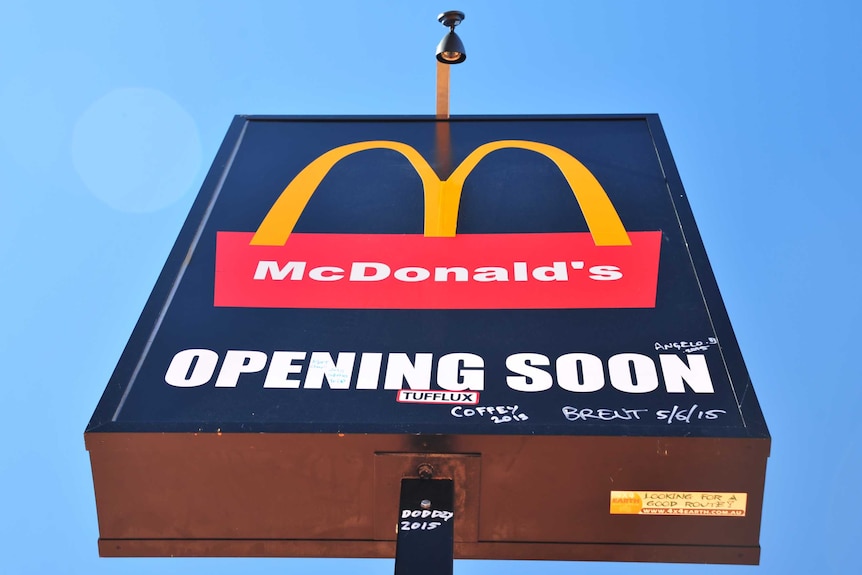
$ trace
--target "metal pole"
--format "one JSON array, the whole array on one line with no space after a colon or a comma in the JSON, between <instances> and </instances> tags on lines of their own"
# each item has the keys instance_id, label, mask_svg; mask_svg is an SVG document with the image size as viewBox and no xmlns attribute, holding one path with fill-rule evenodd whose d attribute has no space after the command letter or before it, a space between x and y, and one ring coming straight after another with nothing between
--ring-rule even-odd
<instances>
[{"instance_id":1,"label":"metal pole","mask_svg":"<svg viewBox=\"0 0 862 575\"><path fill-rule=\"evenodd\" d=\"M438 120L446 120L436 122L435 136L436 168L439 179L446 179L452 174L452 156L450 126L448 120L450 116L449 111L450 77L450 65L438 62L437 61L437 70L436 116Z\"/></svg>"},{"instance_id":2,"label":"metal pole","mask_svg":"<svg viewBox=\"0 0 862 575\"><path fill-rule=\"evenodd\" d=\"M395 575L453 575L454 565L454 494L453 479L426 479L402 478L396 546Z\"/></svg>"},{"instance_id":3,"label":"metal pole","mask_svg":"<svg viewBox=\"0 0 862 575\"><path fill-rule=\"evenodd\" d=\"M450 75L450 65L441 63L437 61L437 70L436 110L436 117L439 119L449 119L449 114Z\"/></svg>"}]
</instances>

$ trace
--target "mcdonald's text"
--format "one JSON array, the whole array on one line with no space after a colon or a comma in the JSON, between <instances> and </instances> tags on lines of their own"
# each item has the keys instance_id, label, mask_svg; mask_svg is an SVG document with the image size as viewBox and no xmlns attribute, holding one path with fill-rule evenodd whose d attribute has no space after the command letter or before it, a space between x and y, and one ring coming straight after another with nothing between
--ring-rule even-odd
<instances>
[{"instance_id":1,"label":"mcdonald's text","mask_svg":"<svg viewBox=\"0 0 862 575\"><path fill-rule=\"evenodd\" d=\"M586 267L584 261L554 261L551 265L539 266L530 269L527 262L514 262L508 267L484 266L469 270L461 266L443 267L435 267L432 271L422 266L406 266L393 271L387 264L379 262L352 262L348 274L345 269L337 266L321 266L310 268L307 276L309 280L326 282L343 280L372 282L385 280L391 276L397 281L413 283L429 280L436 282L465 282L469 281L484 282L529 281L569 281L569 263L572 270L582 270ZM282 265L275 261L259 261L253 279L260 281L272 280L277 281L288 279L292 281L303 280L308 266L304 261L289 261ZM620 280L624 276L617 266L596 265L589 268L587 277L592 280L605 281Z\"/></svg>"},{"instance_id":2,"label":"mcdonald's text","mask_svg":"<svg viewBox=\"0 0 862 575\"><path fill-rule=\"evenodd\" d=\"M400 399L412 402L420 398L415 393L405 397L403 390L426 392L432 390L432 381L443 392L463 392L423 396L420 401L434 403L473 403L479 399L471 393L485 391L485 359L474 353L449 353L435 358L431 353L406 353L299 351L228 350L222 354L210 349L185 349L175 354L166 370L164 380L170 387L195 388L214 382L215 388L235 388L241 385L256 385L265 389L398 390ZM699 354L659 354L657 359L638 353L619 353L604 359L590 353L567 353L553 359L539 353L514 353L505 358L506 384L512 390L528 393L543 392L555 386L573 393L596 392L608 386L624 394L643 394L663 390L670 394L694 393L713 394L714 389L705 355Z\"/></svg>"}]
</instances>

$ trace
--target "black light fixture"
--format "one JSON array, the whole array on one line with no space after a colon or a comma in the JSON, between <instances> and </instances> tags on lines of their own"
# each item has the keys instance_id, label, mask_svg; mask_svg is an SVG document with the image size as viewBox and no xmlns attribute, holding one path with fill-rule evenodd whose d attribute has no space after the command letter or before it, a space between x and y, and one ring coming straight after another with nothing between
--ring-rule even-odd
<instances>
[{"instance_id":1,"label":"black light fixture","mask_svg":"<svg viewBox=\"0 0 862 575\"><path fill-rule=\"evenodd\" d=\"M466 60L466 53L462 41L454 31L455 27L463 21L465 17L464 13L459 11L448 11L438 15L438 21L451 29L437 46L436 57L438 61L444 64L457 64Z\"/></svg>"}]
</instances>

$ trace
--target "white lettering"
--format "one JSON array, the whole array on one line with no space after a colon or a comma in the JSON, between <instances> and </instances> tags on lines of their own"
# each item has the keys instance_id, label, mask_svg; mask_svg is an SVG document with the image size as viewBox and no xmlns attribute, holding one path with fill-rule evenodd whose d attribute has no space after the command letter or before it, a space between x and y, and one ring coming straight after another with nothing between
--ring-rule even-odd
<instances>
[{"instance_id":1,"label":"white lettering","mask_svg":"<svg viewBox=\"0 0 862 575\"><path fill-rule=\"evenodd\" d=\"M419 267L405 267L397 270L394 274L395 279L406 282L416 282L423 281L429 278L431 274L427 269Z\"/></svg>"},{"instance_id":2,"label":"white lettering","mask_svg":"<svg viewBox=\"0 0 862 575\"><path fill-rule=\"evenodd\" d=\"M265 280L268 274L273 280L282 280L290 274L290 280L302 280L306 264L306 262L288 262L283 268L279 268L277 262L273 261L259 261L254 276L254 280Z\"/></svg>"},{"instance_id":3,"label":"white lettering","mask_svg":"<svg viewBox=\"0 0 862 575\"><path fill-rule=\"evenodd\" d=\"M383 263L369 262L354 262L351 267L351 271L349 281L380 281L388 277L391 271L389 267ZM367 273L370 269L372 272L370 275Z\"/></svg>"},{"instance_id":4,"label":"white lettering","mask_svg":"<svg viewBox=\"0 0 862 575\"><path fill-rule=\"evenodd\" d=\"M468 269L461 267L435 267L434 282L444 282L448 281L450 273L454 273L455 282L467 282L469 278Z\"/></svg>"},{"instance_id":5,"label":"white lettering","mask_svg":"<svg viewBox=\"0 0 862 575\"><path fill-rule=\"evenodd\" d=\"M534 278L540 281L568 281L568 271L565 262L553 262L553 266L541 266L534 269L532 273Z\"/></svg>"},{"instance_id":6,"label":"white lettering","mask_svg":"<svg viewBox=\"0 0 862 575\"><path fill-rule=\"evenodd\" d=\"M480 267L475 270L473 277L474 280L480 282L508 281L508 270L501 267Z\"/></svg>"},{"instance_id":7,"label":"white lettering","mask_svg":"<svg viewBox=\"0 0 862 575\"><path fill-rule=\"evenodd\" d=\"M247 373L255 373L263 370L267 362L267 356L264 352L243 350L229 350L226 354L214 387L236 387L240 374Z\"/></svg>"},{"instance_id":8,"label":"white lettering","mask_svg":"<svg viewBox=\"0 0 862 575\"><path fill-rule=\"evenodd\" d=\"M195 387L203 385L210 381L214 373L219 357L216 352L206 349L189 349L178 352L173 358L165 375L165 382L175 387Z\"/></svg>"},{"instance_id":9,"label":"white lettering","mask_svg":"<svg viewBox=\"0 0 862 575\"><path fill-rule=\"evenodd\" d=\"M335 362L329 352L312 352L303 388L308 389L321 389L325 377L331 389L349 389L350 385L352 372L356 354L352 352L339 353Z\"/></svg>"},{"instance_id":10,"label":"white lettering","mask_svg":"<svg viewBox=\"0 0 862 575\"><path fill-rule=\"evenodd\" d=\"M412 283L424 281L432 277L430 270L420 266L408 266L397 269L393 274L389 265L379 262L352 262L348 279L353 282L380 282L392 276L399 281ZM434 267L433 282L466 282L471 280L482 283L510 281L510 268L496 266L479 266L471 271L467 268L459 266L445 267ZM586 262L577 260L568 262L553 262L551 266L537 266L530 272L527 262L512 262L513 281L520 282L530 281L530 277L542 282L561 281L569 281L567 263L575 270L583 270ZM257 265L254 275L254 280L304 280L307 262L290 261L280 267L277 261L261 260ZM309 270L308 279L315 281L337 281L345 278L345 269L338 266L323 265L314 267ZM619 267L610 265L596 265L589 268L589 278L598 281L608 281L617 280L623 277Z\"/></svg>"},{"instance_id":11,"label":"white lettering","mask_svg":"<svg viewBox=\"0 0 862 575\"><path fill-rule=\"evenodd\" d=\"M688 365L678 356L674 354L660 354L659 357L666 388L669 393L685 393L685 383L696 393L715 393L708 369L705 356L701 354L687 354Z\"/></svg>"},{"instance_id":12,"label":"white lettering","mask_svg":"<svg viewBox=\"0 0 862 575\"><path fill-rule=\"evenodd\" d=\"M401 389L405 379L410 389L429 390L430 386L433 354L429 353L415 353L415 364L410 359L406 353L394 353L389 354L383 389Z\"/></svg>"},{"instance_id":13,"label":"white lettering","mask_svg":"<svg viewBox=\"0 0 862 575\"><path fill-rule=\"evenodd\" d=\"M377 389L379 381L380 373L382 362L382 353L361 353L360 364L357 377L356 389Z\"/></svg>"},{"instance_id":14,"label":"white lettering","mask_svg":"<svg viewBox=\"0 0 862 575\"><path fill-rule=\"evenodd\" d=\"M451 353L443 356L439 359L437 369L437 385L443 389L451 391L464 391L468 390L479 391L484 391L484 361L479 355L468 353Z\"/></svg>"},{"instance_id":15,"label":"white lettering","mask_svg":"<svg viewBox=\"0 0 862 575\"><path fill-rule=\"evenodd\" d=\"M309 278L313 280L322 281L334 281L342 279L344 276L344 270L341 268L333 266L321 266L311 269L309 272Z\"/></svg>"},{"instance_id":16,"label":"white lettering","mask_svg":"<svg viewBox=\"0 0 862 575\"><path fill-rule=\"evenodd\" d=\"M613 355L608 362L611 385L620 391L627 393L648 393L658 388L658 378L654 362L651 358L640 354L630 353Z\"/></svg>"},{"instance_id":17,"label":"white lettering","mask_svg":"<svg viewBox=\"0 0 862 575\"><path fill-rule=\"evenodd\" d=\"M507 376L507 383L510 388L518 391L531 392L540 392L551 388L553 384L553 377L548 373L534 365L547 366L551 365L548 357L535 353L517 353L509 356L506 360L506 367L518 376Z\"/></svg>"},{"instance_id":18,"label":"white lettering","mask_svg":"<svg viewBox=\"0 0 862 575\"><path fill-rule=\"evenodd\" d=\"M289 374L300 373L302 369L302 365L294 365L293 361L301 361L305 359L307 353L303 352L274 351L264 384L264 388L289 389L295 389L300 387L301 380L293 379L288 379Z\"/></svg>"},{"instance_id":19,"label":"white lettering","mask_svg":"<svg viewBox=\"0 0 862 575\"><path fill-rule=\"evenodd\" d=\"M173 387L186 388L199 387L211 382L215 374L215 388L235 388L241 375L267 371L262 386L267 389L290 389L379 390L384 354L377 352L310 352L276 351L269 353L251 350L227 350L221 362L217 351L194 348L180 351L173 356L164 375L165 382ZM636 353L622 353L611 356L606 362L596 355L578 352L562 354L553 361L540 353L515 353L506 358L505 365L509 371L506 380L508 387L516 391L532 393L545 391L557 384L560 388L573 393L591 393L604 389L608 381L616 391L630 394L642 394L657 391L661 380L668 394L709 394L715 391L704 354L660 354L658 363L649 356ZM436 357L431 353L387 353L383 389L399 391L398 401L433 403L478 403L479 392L485 389L485 361L479 354L455 352ZM482 415L502 413L499 406L472 407L470 413ZM431 390L431 377L436 373L435 390ZM714 417L712 410L702 417ZM458 415L470 415L459 409Z\"/></svg>"},{"instance_id":20,"label":"white lettering","mask_svg":"<svg viewBox=\"0 0 862 575\"><path fill-rule=\"evenodd\" d=\"M602 265L603 266L594 266L589 268L590 275L590 279L602 281L608 281L617 280L623 277L623 274L619 271L619 267Z\"/></svg>"},{"instance_id":21,"label":"white lettering","mask_svg":"<svg viewBox=\"0 0 862 575\"><path fill-rule=\"evenodd\" d=\"M594 355L582 353L569 353L559 357L556 362L557 382L561 388L574 392L592 392L597 391L603 387L605 383L602 361Z\"/></svg>"}]
</instances>

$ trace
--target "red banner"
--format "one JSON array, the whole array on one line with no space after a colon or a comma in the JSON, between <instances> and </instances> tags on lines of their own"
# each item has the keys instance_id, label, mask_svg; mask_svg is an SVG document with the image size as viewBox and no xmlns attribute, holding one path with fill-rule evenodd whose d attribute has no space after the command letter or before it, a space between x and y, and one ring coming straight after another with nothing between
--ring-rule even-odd
<instances>
[{"instance_id":1,"label":"red banner","mask_svg":"<svg viewBox=\"0 0 862 575\"><path fill-rule=\"evenodd\" d=\"M253 232L218 232L215 284L215 306L233 307L294 308L448 309L625 308L651 308L655 303L661 232L629 232L631 246L596 246L590 233L486 234L464 234L453 237L425 237L421 235L291 234L284 246L251 245Z\"/></svg>"}]
</instances>

